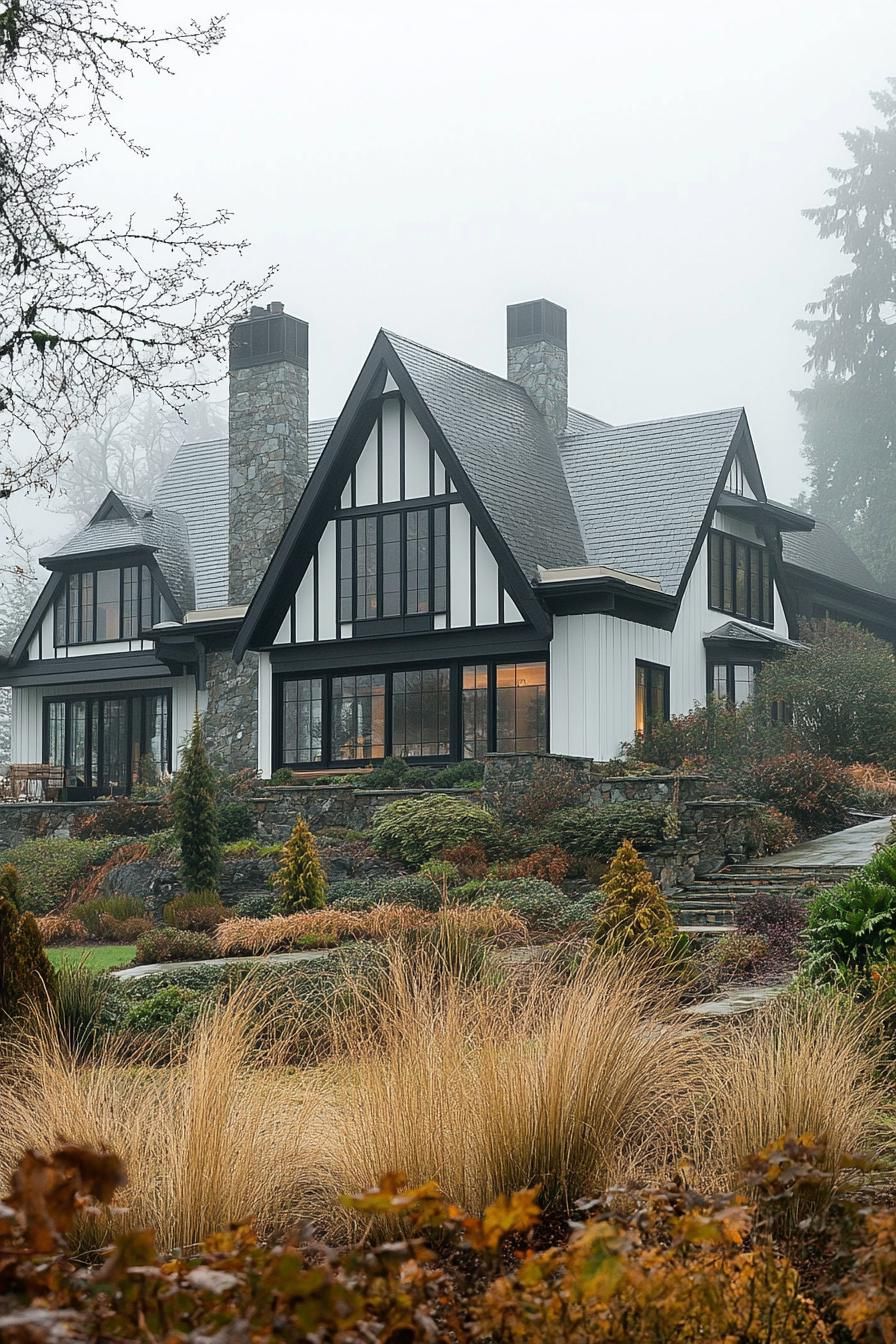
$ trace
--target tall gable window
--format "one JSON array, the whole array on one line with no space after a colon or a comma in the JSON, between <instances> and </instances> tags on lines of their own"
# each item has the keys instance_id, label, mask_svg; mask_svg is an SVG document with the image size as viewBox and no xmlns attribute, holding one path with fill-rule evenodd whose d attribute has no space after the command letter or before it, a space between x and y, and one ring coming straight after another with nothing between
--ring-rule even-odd
<instances>
[{"instance_id":1,"label":"tall gable window","mask_svg":"<svg viewBox=\"0 0 896 1344\"><path fill-rule=\"evenodd\" d=\"M774 595L770 556L765 547L714 530L709 532L709 605L712 609L759 624L774 625Z\"/></svg>"},{"instance_id":2,"label":"tall gable window","mask_svg":"<svg viewBox=\"0 0 896 1344\"><path fill-rule=\"evenodd\" d=\"M444 505L367 514L341 519L339 525L339 619L342 625L359 621L393 621L402 626L406 618L428 617L447 612L448 597L447 509Z\"/></svg>"},{"instance_id":3,"label":"tall gable window","mask_svg":"<svg viewBox=\"0 0 896 1344\"><path fill-rule=\"evenodd\" d=\"M54 615L54 639L55 647L138 639L141 628L148 628L160 619L160 595L148 567L131 566L123 568L86 571L68 576L56 600Z\"/></svg>"}]
</instances>

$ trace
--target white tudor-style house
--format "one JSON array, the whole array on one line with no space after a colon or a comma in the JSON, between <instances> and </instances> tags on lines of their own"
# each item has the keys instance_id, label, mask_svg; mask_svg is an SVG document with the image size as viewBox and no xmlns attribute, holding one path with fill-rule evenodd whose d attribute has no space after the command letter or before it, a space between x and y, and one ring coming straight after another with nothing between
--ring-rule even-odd
<instances>
[{"instance_id":1,"label":"white tudor-style house","mask_svg":"<svg viewBox=\"0 0 896 1344\"><path fill-rule=\"evenodd\" d=\"M308 327L275 303L255 310L231 331L229 438L181 447L152 501L109 494L87 526L42 562L52 574L0 672L0 681L13 687L13 761L63 764L70 798L129 790L147 753L161 769L177 768L180 744L198 707L215 757L231 769L346 769L392 755L429 763L507 752L548 751L607 760L624 741L715 693L737 702L749 697L755 669L790 646L801 614L854 620L896 639L896 602L831 529L768 499L743 408L616 426L568 407L566 311L541 299L507 311L507 378L380 330L338 419L308 423Z\"/></svg>"}]
</instances>

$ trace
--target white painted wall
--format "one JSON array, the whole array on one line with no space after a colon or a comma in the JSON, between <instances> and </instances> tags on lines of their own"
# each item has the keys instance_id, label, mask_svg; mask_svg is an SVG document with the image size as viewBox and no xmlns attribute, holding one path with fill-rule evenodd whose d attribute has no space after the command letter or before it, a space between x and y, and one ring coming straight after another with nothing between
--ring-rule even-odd
<instances>
[{"instance_id":1,"label":"white painted wall","mask_svg":"<svg viewBox=\"0 0 896 1344\"><path fill-rule=\"evenodd\" d=\"M182 742L189 732L197 705L194 677L189 675L180 677L159 677L80 685L64 682L47 686L12 687L12 728L11 761L25 763L42 761L43 699L75 695L113 695L118 692L171 688L172 694L172 752L174 769L178 769Z\"/></svg>"},{"instance_id":2,"label":"white painted wall","mask_svg":"<svg viewBox=\"0 0 896 1344\"><path fill-rule=\"evenodd\" d=\"M550 743L552 751L605 759L615 757L621 743L632 739L635 729L635 661L641 659L670 667L670 713L684 714L706 699L706 664L704 636L731 618L708 607L707 558L708 543L704 543L687 584L673 632L659 630L600 613L555 618L551 654L550 706ZM713 526L748 540L760 540L751 525L717 514ZM787 623L776 585L774 633L787 637ZM764 633L767 627L752 627Z\"/></svg>"},{"instance_id":3,"label":"white painted wall","mask_svg":"<svg viewBox=\"0 0 896 1344\"><path fill-rule=\"evenodd\" d=\"M586 613L554 618L554 634L550 651L550 749L554 752L591 757L601 761L617 756L621 742L633 739L635 728L635 659L669 665L671 660L671 632L623 620L603 613Z\"/></svg>"}]
</instances>

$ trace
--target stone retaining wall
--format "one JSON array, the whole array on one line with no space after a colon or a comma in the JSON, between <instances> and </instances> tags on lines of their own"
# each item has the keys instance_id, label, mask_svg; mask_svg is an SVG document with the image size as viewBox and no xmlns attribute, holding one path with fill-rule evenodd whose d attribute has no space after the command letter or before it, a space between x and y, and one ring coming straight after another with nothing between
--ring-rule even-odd
<instances>
[{"instance_id":1,"label":"stone retaining wall","mask_svg":"<svg viewBox=\"0 0 896 1344\"><path fill-rule=\"evenodd\" d=\"M58 802L17 802L0 804L0 851L14 847L28 840L43 838L70 838L72 825L77 817L100 812L117 800L98 800L72 803ZM160 803L148 800L140 805L147 808L157 808Z\"/></svg>"},{"instance_id":2,"label":"stone retaining wall","mask_svg":"<svg viewBox=\"0 0 896 1344\"><path fill-rule=\"evenodd\" d=\"M259 839L267 843L282 842L288 837L298 815L302 815L314 831L327 827L341 827L360 831L368 829L376 812L383 806L400 798L422 796L423 790L358 790L343 786L278 786L268 788L247 801L256 813ZM443 793L480 801L480 792L468 789L445 789Z\"/></svg>"}]
</instances>

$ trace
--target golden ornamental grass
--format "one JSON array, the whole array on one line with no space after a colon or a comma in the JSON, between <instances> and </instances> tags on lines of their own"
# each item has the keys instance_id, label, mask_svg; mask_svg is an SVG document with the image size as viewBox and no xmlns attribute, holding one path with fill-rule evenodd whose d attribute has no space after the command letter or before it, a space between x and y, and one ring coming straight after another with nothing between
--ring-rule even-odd
<instances>
[{"instance_id":1,"label":"golden ornamental grass","mask_svg":"<svg viewBox=\"0 0 896 1344\"><path fill-rule=\"evenodd\" d=\"M264 955L312 945L317 941L327 944L349 938L383 940L435 925L439 920L451 922L452 926L467 932L469 936L511 942L525 942L528 935L527 927L519 917L497 906L470 909L450 908L436 915L406 904L382 904L362 913L323 909L261 919L234 918L223 921L215 932L216 951L223 956L246 955Z\"/></svg>"}]
</instances>

